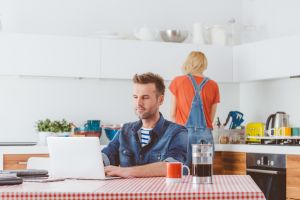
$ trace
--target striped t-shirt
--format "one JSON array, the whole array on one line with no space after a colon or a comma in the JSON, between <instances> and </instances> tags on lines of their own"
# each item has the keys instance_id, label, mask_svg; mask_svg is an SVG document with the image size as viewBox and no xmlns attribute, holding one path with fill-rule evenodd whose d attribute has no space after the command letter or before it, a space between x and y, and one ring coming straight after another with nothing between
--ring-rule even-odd
<instances>
[{"instance_id":1,"label":"striped t-shirt","mask_svg":"<svg viewBox=\"0 0 300 200\"><path fill-rule=\"evenodd\" d=\"M151 138L150 135L150 131L153 129L145 128L142 127L140 130L141 132L141 143L142 147L143 147L150 143Z\"/></svg>"}]
</instances>

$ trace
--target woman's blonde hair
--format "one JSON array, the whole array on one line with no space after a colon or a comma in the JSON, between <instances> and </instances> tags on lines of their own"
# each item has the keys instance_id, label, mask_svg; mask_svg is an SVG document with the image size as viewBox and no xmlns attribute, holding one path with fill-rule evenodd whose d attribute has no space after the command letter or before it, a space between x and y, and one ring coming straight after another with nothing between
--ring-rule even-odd
<instances>
[{"instance_id":1,"label":"woman's blonde hair","mask_svg":"<svg viewBox=\"0 0 300 200\"><path fill-rule=\"evenodd\" d=\"M207 59L204 53L203 53L199 51L192 51L188 56L184 64L182 69L184 74L197 74L202 73L206 68L207 70Z\"/></svg>"}]
</instances>

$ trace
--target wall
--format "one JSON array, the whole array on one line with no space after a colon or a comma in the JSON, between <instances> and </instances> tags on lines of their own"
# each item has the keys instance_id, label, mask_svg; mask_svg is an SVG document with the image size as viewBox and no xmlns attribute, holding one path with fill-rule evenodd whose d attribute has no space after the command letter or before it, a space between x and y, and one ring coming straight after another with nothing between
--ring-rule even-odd
<instances>
[{"instance_id":1,"label":"wall","mask_svg":"<svg viewBox=\"0 0 300 200\"><path fill-rule=\"evenodd\" d=\"M292 79L286 78L288 79L280 79L274 80L262 81L243 83L240 84L240 107L241 111L245 114L247 122L261 121L265 123L268 116L273 113L277 111L284 111L290 115L290 121L292 126L300 126L300 95L299 91L300 85L300 78Z\"/></svg>"},{"instance_id":2,"label":"wall","mask_svg":"<svg viewBox=\"0 0 300 200\"><path fill-rule=\"evenodd\" d=\"M132 33L134 29L146 25L152 28L162 29L173 28L178 28L191 29L193 23L198 22L204 22L210 24L215 24L226 23L231 17L240 18L241 14L241 0L186 0L125 0L60 0L0 0L0 14L2 15L3 31L40 34L77 35L82 36L92 34L100 30L108 30L128 33Z\"/></svg>"},{"instance_id":3,"label":"wall","mask_svg":"<svg viewBox=\"0 0 300 200\"><path fill-rule=\"evenodd\" d=\"M247 25L254 26L248 33L248 35L243 35L248 38L244 38L247 42L259 40L269 38L278 37L288 35L300 34L300 26L299 21L300 15L299 11L300 5L300 0L242 0L242 24Z\"/></svg>"},{"instance_id":4,"label":"wall","mask_svg":"<svg viewBox=\"0 0 300 200\"><path fill-rule=\"evenodd\" d=\"M12 77L0 76L0 90L1 94L0 103L0 125L1 129L0 134L0 142L33 142L37 140L37 134L35 130L35 122L41 119L49 118L55 120L64 118L75 123L77 126L82 126L87 119L102 119L102 124L119 123L123 123L137 120L132 105L132 84L130 80L107 80L87 79L77 80L79 79L28 77ZM238 96L239 88L238 84L224 84L220 86L222 102L219 107L218 114L223 120L229 110L236 107L239 102ZM170 96L168 91L165 102L161 108L161 112L169 119L170 107ZM102 142L106 142L106 138L102 137ZM230 95L236 91L237 95ZM170 82L166 82L167 87Z\"/></svg>"}]
</instances>

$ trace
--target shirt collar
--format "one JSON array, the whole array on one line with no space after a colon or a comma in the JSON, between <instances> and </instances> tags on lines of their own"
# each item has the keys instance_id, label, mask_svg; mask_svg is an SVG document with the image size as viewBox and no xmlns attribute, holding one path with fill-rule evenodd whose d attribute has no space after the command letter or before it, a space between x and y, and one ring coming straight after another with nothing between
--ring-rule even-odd
<instances>
[{"instance_id":1,"label":"shirt collar","mask_svg":"<svg viewBox=\"0 0 300 200\"><path fill-rule=\"evenodd\" d=\"M154 128L153 128L151 132L155 133L156 134L158 135L156 136L161 136L163 133L163 127L165 120L162 114L160 113L159 112L160 116L160 117ZM133 131L135 134L139 131L142 126L142 120L140 120L134 125L133 130Z\"/></svg>"}]
</instances>

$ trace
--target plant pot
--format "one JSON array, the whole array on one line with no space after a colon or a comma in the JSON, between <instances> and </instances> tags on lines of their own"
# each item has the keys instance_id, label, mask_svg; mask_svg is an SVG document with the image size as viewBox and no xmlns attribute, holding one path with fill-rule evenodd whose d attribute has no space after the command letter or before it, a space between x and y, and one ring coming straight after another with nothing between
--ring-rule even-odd
<instances>
[{"instance_id":1,"label":"plant pot","mask_svg":"<svg viewBox=\"0 0 300 200\"><path fill-rule=\"evenodd\" d=\"M38 132L38 141L37 145L43 146L47 146L47 137L49 137L53 136L54 133L50 132Z\"/></svg>"}]
</instances>

